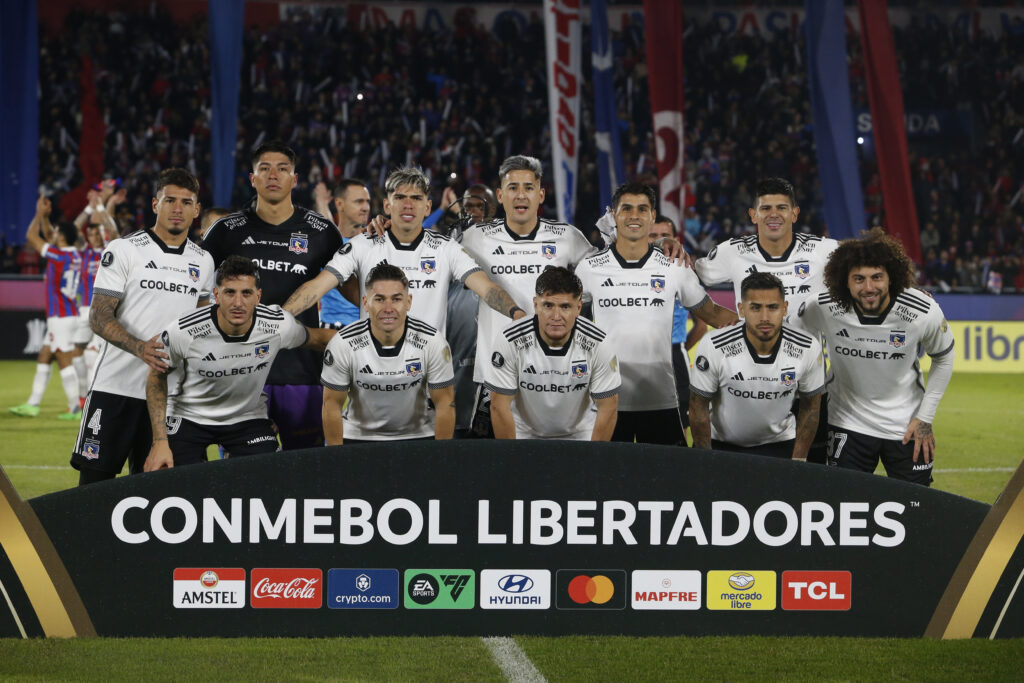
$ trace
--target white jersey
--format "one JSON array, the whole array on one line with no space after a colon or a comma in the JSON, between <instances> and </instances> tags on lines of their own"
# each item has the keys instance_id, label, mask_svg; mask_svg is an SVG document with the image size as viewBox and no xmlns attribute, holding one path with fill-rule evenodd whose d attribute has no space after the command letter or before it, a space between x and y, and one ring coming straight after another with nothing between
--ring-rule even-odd
<instances>
[{"instance_id":1,"label":"white jersey","mask_svg":"<svg viewBox=\"0 0 1024 683\"><path fill-rule=\"evenodd\" d=\"M671 342L675 299L691 311L703 305L709 298L692 270L675 264L659 250L650 247L642 259L629 263L612 247L586 259L577 267L576 274L582 281L585 298L592 300L594 320L603 329L608 331L607 342L619 360L622 383L618 407L620 411L642 411L676 409L677 403L671 354Z\"/></svg>"},{"instance_id":2,"label":"white jersey","mask_svg":"<svg viewBox=\"0 0 1024 683\"><path fill-rule=\"evenodd\" d=\"M369 320L360 320L345 327L329 342L324 357L321 383L328 388L349 393L349 402L343 414L344 438L363 440L386 440L430 437L434 435L434 411L428 404L428 390L442 389L453 385L454 377L449 347L437 329L413 317L407 317L405 334L395 347L383 347L371 333Z\"/></svg>"},{"instance_id":3,"label":"white jersey","mask_svg":"<svg viewBox=\"0 0 1024 683\"><path fill-rule=\"evenodd\" d=\"M359 281L360 297L366 294L365 280L371 269L384 261L402 269L408 279L412 302L411 314L429 325L444 330L446 320L449 282L457 281L462 285L467 277L481 268L465 250L448 237L425 229L411 244L401 244L389 229L383 236L375 237L364 234L354 237L341 247L325 268L337 277L340 285L354 274ZM367 312L360 305L360 315L365 319Z\"/></svg>"},{"instance_id":4,"label":"white jersey","mask_svg":"<svg viewBox=\"0 0 1024 683\"><path fill-rule=\"evenodd\" d=\"M561 439L590 440L597 414L592 408L592 399L607 398L618 393L621 383L617 360L601 329L583 317L577 319L569 340L559 349L549 347L539 335L537 317L533 316L513 322L503 330L484 369L485 385L493 392L513 396L512 409L518 439Z\"/></svg>"},{"instance_id":5,"label":"white jersey","mask_svg":"<svg viewBox=\"0 0 1024 683\"><path fill-rule=\"evenodd\" d=\"M719 243L706 257L698 259L694 266L701 281L707 286L732 281L737 307L741 299L741 283L746 276L755 272L766 272L776 275L782 281L790 311L785 321L799 327L795 313L801 302L824 289L823 280L824 268L829 256L839 246L836 240L803 233L794 233L792 243L787 251L777 258L772 257L762 249L755 234Z\"/></svg>"},{"instance_id":6,"label":"white jersey","mask_svg":"<svg viewBox=\"0 0 1024 683\"><path fill-rule=\"evenodd\" d=\"M199 300L209 298L215 281L215 268L211 255L189 239L178 247L169 247L148 229L111 241L104 251L94 285L94 293L120 299L116 314L117 321L134 337L146 341L160 333L170 322L187 312L195 309ZM107 343L96 367L92 390L145 400L145 384L148 368L141 358Z\"/></svg>"},{"instance_id":7,"label":"white jersey","mask_svg":"<svg viewBox=\"0 0 1024 683\"><path fill-rule=\"evenodd\" d=\"M918 359L923 352L937 358L953 351L954 338L938 304L922 290L908 289L898 295L884 314L875 318L863 317L854 305L846 312L825 292L805 302L798 312L806 328L824 335L830 348L829 424L882 439L902 439L923 398L924 383Z\"/></svg>"},{"instance_id":8,"label":"white jersey","mask_svg":"<svg viewBox=\"0 0 1024 683\"><path fill-rule=\"evenodd\" d=\"M168 377L168 394L167 415L206 425L229 425L248 420L267 418L266 402L262 390L275 357L282 348L296 348L303 345L308 337L307 329L279 306L256 305L253 325L244 336L230 337L218 326L217 306L209 306L182 316L161 334L172 370Z\"/></svg>"},{"instance_id":9,"label":"white jersey","mask_svg":"<svg viewBox=\"0 0 1024 683\"><path fill-rule=\"evenodd\" d=\"M490 279L500 285L525 312L532 313L536 279L547 267L572 267L596 251L579 230L569 224L540 219L536 228L529 235L521 236L513 232L503 219L469 227L462 235L462 244L466 251L483 266ZM483 367L489 362L495 341L509 322L508 318L481 301L478 310L478 337L474 376L476 382L483 382Z\"/></svg>"},{"instance_id":10,"label":"white jersey","mask_svg":"<svg viewBox=\"0 0 1024 683\"><path fill-rule=\"evenodd\" d=\"M745 335L745 324L743 320L732 325L712 332L701 339L696 352L695 368L691 373L691 391L711 400L711 418L712 438L738 446L749 447L795 439L796 419L791 410L794 394L808 398L826 390L820 342L812 337L783 324L779 338L770 355L762 357L757 354Z\"/></svg>"}]
</instances>

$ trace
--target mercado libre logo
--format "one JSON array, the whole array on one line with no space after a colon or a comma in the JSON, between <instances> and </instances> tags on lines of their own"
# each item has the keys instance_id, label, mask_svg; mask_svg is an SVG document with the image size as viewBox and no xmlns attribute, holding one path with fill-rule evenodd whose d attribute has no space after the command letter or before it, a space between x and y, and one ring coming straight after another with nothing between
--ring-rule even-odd
<instances>
[{"instance_id":1,"label":"mercado libre logo","mask_svg":"<svg viewBox=\"0 0 1024 683\"><path fill-rule=\"evenodd\" d=\"M404 607L408 609L472 609L475 604L476 586L475 571L466 569L407 569L404 574L404 584L405 588Z\"/></svg>"},{"instance_id":2,"label":"mercado libre logo","mask_svg":"<svg viewBox=\"0 0 1024 683\"><path fill-rule=\"evenodd\" d=\"M582 569L566 569L556 571L556 608L561 609L625 609L627 592L626 587L626 574L624 570Z\"/></svg>"}]
</instances>

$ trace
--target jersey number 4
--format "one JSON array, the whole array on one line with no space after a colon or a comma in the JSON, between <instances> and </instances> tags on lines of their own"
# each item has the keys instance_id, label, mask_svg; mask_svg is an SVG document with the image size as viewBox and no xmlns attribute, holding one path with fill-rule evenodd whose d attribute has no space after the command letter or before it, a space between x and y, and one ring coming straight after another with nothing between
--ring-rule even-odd
<instances>
[{"instance_id":1,"label":"jersey number 4","mask_svg":"<svg viewBox=\"0 0 1024 683\"><path fill-rule=\"evenodd\" d=\"M100 432L101 426L101 419L102 409L98 407L92 414L86 426L90 430L92 431L94 438Z\"/></svg>"}]
</instances>

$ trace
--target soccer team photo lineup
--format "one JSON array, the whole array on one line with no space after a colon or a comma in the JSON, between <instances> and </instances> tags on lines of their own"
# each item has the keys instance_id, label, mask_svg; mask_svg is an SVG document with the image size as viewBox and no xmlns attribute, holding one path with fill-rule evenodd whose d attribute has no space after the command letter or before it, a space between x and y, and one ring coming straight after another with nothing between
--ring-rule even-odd
<instances>
[{"instance_id":1,"label":"soccer team photo lineup","mask_svg":"<svg viewBox=\"0 0 1024 683\"><path fill-rule=\"evenodd\" d=\"M0 295L3 430L11 451L0 460L0 575L14 635L119 635L120 608L104 604L94 551L135 558L167 584L146 614L151 635L187 634L189 609L325 608L310 619L253 617L266 636L328 633L334 609L362 609L368 635L389 634L388 610L416 610L396 634L432 634L429 609L465 610L445 627L454 635L533 633L809 633L805 613L831 611L822 633L955 638L1024 634L1022 534L1012 520L1024 512L1021 460L1024 306L1024 9L829 0L718 8L697 2L357 3L243 2L110 4L17 0L3 7L2 37L20 66L0 69L12 106L4 130ZM917 567L929 561L936 571L884 629L864 625L884 611L888 588L868 598L866 565ZM67 505L101 526L92 550L75 537L80 521L57 522ZM376 564L340 563L317 544L365 547ZM219 614L208 623L230 635L250 635L243 617ZM925 547L942 534L927 518L949 520L948 555ZM579 613L606 609L623 611L620 630ZM725 621L728 611L765 611L747 630ZM297 533L307 564L280 555ZM674 609L700 612L700 626L673 622ZM244 538L267 558L244 562ZM464 562L442 560L448 544ZM192 563L170 560L175 545ZM693 566L678 559L694 544ZM416 562L396 559L407 544Z\"/></svg>"}]
</instances>

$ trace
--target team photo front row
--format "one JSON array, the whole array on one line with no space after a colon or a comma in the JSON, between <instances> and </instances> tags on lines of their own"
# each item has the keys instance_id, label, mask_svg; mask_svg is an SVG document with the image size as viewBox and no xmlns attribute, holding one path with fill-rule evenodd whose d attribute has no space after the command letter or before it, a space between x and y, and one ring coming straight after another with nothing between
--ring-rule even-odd
<instances>
[{"instance_id":1,"label":"team photo front row","mask_svg":"<svg viewBox=\"0 0 1024 683\"><path fill-rule=\"evenodd\" d=\"M487 406L494 437L686 444L683 420L688 412L694 447L812 461L819 445L825 463L872 473L880 460L889 475L928 486L935 452L931 423L952 373L952 334L935 300L914 286L914 267L901 245L878 229L842 243L792 233L798 210L790 183L774 178L759 183L751 218L758 236L731 240L691 266L678 256L678 241L653 242L656 195L642 183L627 183L616 190L609 212L612 231L602 251L590 246L574 226L538 218L542 196L540 163L529 157L511 157L501 166L498 196L507 218L476 222L450 234L422 227L430 212L428 179L417 169L399 168L386 181L385 215L367 232L347 238L319 214L290 205L295 161L284 147L255 152L251 179L258 196L255 207L224 217L208 230L202 247L188 239L188 229L199 214L197 180L181 168L161 172L153 201L156 225L108 243L96 275L89 325L106 342L87 398L72 459L82 485L115 477L127 462L132 473L203 462L212 444L227 458L311 446L453 438L457 432L457 373L470 365L474 406ZM689 374L689 400L677 398L671 329L680 309L715 329L698 341ZM712 302L702 286L733 259L731 252L785 267L777 274L751 266L735 277L739 315ZM359 288L360 318L338 329L319 326L313 303L353 279ZM288 250L310 260L282 287L280 271L245 250L245 245L276 244L289 231ZM476 326L475 350L453 363L452 324ZM464 291L477 301L476 317L449 320L449 296ZM312 434L303 446L289 441L273 404ZM821 284L798 298L785 278L790 272ZM926 385L917 360L924 352L933 359ZM770 239L789 241L778 258Z\"/></svg>"}]
</instances>

